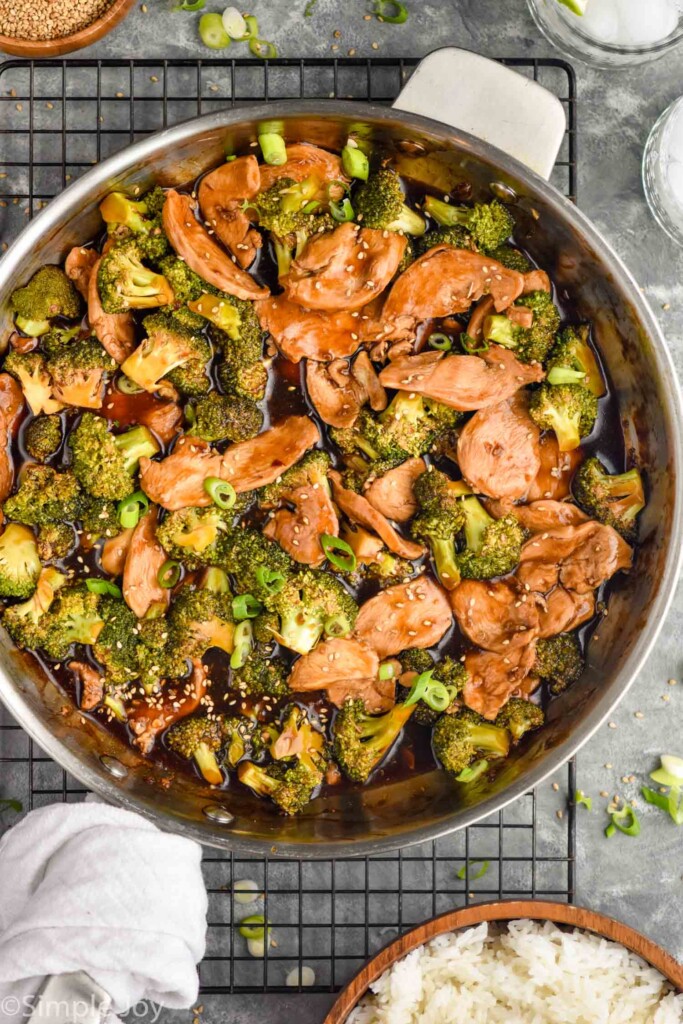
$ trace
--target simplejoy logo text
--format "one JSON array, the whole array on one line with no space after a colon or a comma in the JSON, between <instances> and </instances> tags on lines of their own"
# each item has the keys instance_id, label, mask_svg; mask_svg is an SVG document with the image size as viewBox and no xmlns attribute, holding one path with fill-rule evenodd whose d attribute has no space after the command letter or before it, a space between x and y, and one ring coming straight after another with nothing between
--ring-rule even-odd
<instances>
[{"instance_id":1,"label":"simplejoy logo text","mask_svg":"<svg viewBox=\"0 0 683 1024\"><path fill-rule=\"evenodd\" d=\"M35 1014L34 1020L36 1024L40 1022L69 1022L69 1024L89 1024L102 1018L103 1005L94 995L89 999L57 1000L36 996L27 996L21 999L11 996L0 999L0 1021L20 1014L27 1019ZM144 1020L146 1024L157 1024L162 1012L162 1007L150 1001L143 1000L130 1008L124 1016L126 1020Z\"/></svg>"}]
</instances>

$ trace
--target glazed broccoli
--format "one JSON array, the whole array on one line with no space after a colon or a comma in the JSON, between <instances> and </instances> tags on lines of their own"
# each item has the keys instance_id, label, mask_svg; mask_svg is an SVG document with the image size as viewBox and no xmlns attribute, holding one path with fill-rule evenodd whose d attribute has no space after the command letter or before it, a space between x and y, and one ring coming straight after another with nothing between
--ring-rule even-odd
<instances>
[{"instance_id":1,"label":"glazed broccoli","mask_svg":"<svg viewBox=\"0 0 683 1024\"><path fill-rule=\"evenodd\" d=\"M232 610L232 598L226 573L217 567L206 571L198 588L184 585L173 602L168 618L169 630L169 645L175 648L178 655L187 658L200 658L210 648L217 648L229 654L233 651L235 628Z\"/></svg>"},{"instance_id":2,"label":"glazed broccoli","mask_svg":"<svg viewBox=\"0 0 683 1024\"><path fill-rule=\"evenodd\" d=\"M446 590L453 590L460 583L456 552L456 536L466 523L462 502L463 486L451 480L445 473L433 469L419 476L412 488L420 510L411 523L411 534L417 540L426 542L429 546L439 579Z\"/></svg>"},{"instance_id":3,"label":"glazed broccoli","mask_svg":"<svg viewBox=\"0 0 683 1024\"><path fill-rule=\"evenodd\" d=\"M163 614L163 609L153 606L142 620L138 620L138 632L139 644L137 648L137 658L141 684L144 690L148 694L157 692L163 679L176 679L186 676L188 668L188 661L186 655L187 637L176 637L167 618Z\"/></svg>"},{"instance_id":4,"label":"glazed broccoli","mask_svg":"<svg viewBox=\"0 0 683 1024\"><path fill-rule=\"evenodd\" d=\"M419 238L415 239L414 244L416 256L420 256L436 246L447 245L457 249L475 249L474 243L471 234L463 227L462 226L442 227L431 230Z\"/></svg>"},{"instance_id":5,"label":"glazed broccoli","mask_svg":"<svg viewBox=\"0 0 683 1024\"><path fill-rule=\"evenodd\" d=\"M426 228L425 220L421 215L406 205L400 179L396 172L387 168L376 171L356 189L354 197L354 207L357 219L362 227L394 231L417 236L424 235Z\"/></svg>"},{"instance_id":6,"label":"glazed broccoli","mask_svg":"<svg viewBox=\"0 0 683 1024\"><path fill-rule=\"evenodd\" d=\"M86 408L99 408L102 404L102 392L105 372L111 372L117 369L117 364L96 339L91 337L75 341L47 358L47 370L51 377L53 396L67 405Z\"/></svg>"},{"instance_id":7,"label":"glazed broccoli","mask_svg":"<svg viewBox=\"0 0 683 1024\"><path fill-rule=\"evenodd\" d=\"M544 723L545 717L541 707L525 699L511 697L499 713L495 721L496 726L507 729L514 740L519 741L528 732L541 727Z\"/></svg>"},{"instance_id":8,"label":"glazed broccoli","mask_svg":"<svg viewBox=\"0 0 683 1024\"><path fill-rule=\"evenodd\" d=\"M67 582L67 577L52 567L46 567L40 570L34 592L28 600L5 608L2 621L15 644L22 649L35 649L41 647L45 636L45 616L53 601L57 590Z\"/></svg>"},{"instance_id":9,"label":"glazed broccoli","mask_svg":"<svg viewBox=\"0 0 683 1024\"><path fill-rule=\"evenodd\" d=\"M279 616L279 628L275 636L279 643L296 653L305 654L312 650L323 635L336 637L348 635L352 631L358 612L358 606L339 579L326 572L310 570L297 573L287 580L279 593L270 598L268 608Z\"/></svg>"},{"instance_id":10,"label":"glazed broccoli","mask_svg":"<svg viewBox=\"0 0 683 1024\"><path fill-rule=\"evenodd\" d=\"M507 729L489 722L468 709L464 709L455 714L444 714L436 722L432 736L432 743L435 756L448 773L456 777L474 761L480 758L488 759L507 757L510 745L510 734Z\"/></svg>"},{"instance_id":11,"label":"glazed broccoli","mask_svg":"<svg viewBox=\"0 0 683 1024\"><path fill-rule=\"evenodd\" d=\"M488 579L510 573L519 562L522 546L526 538L525 530L513 514L509 514L495 520L489 515L476 497L468 496L461 500L465 521L464 529L465 537L465 548L458 553L456 560L461 576L465 579Z\"/></svg>"},{"instance_id":12,"label":"glazed broccoli","mask_svg":"<svg viewBox=\"0 0 683 1024\"><path fill-rule=\"evenodd\" d=\"M292 815L300 813L310 801L321 780L318 772L314 772L298 761L292 766L281 764L271 764L267 768L243 760L237 768L239 781L259 795L269 797L284 813Z\"/></svg>"},{"instance_id":13,"label":"glazed broccoli","mask_svg":"<svg viewBox=\"0 0 683 1024\"><path fill-rule=\"evenodd\" d=\"M99 612L104 624L93 647L94 655L104 668L106 681L115 684L124 684L136 679L140 673L138 658L138 621L135 615L122 600L104 595L99 602Z\"/></svg>"},{"instance_id":14,"label":"glazed broccoli","mask_svg":"<svg viewBox=\"0 0 683 1024\"><path fill-rule=\"evenodd\" d=\"M549 294L544 291L536 291L523 296L514 303L517 308L523 306L533 310L533 322L529 329L516 324L505 315L492 315L487 317L484 324L484 339L513 350L520 361L527 363L536 362L541 363L545 360L555 341L555 336L560 324L560 315Z\"/></svg>"},{"instance_id":15,"label":"glazed broccoli","mask_svg":"<svg viewBox=\"0 0 683 1024\"><path fill-rule=\"evenodd\" d=\"M574 478L572 486L574 496L578 504L593 518L615 529L631 544L635 542L637 535L637 516L645 505L645 495L640 471L635 468L619 474L610 474L597 457L590 457L581 465Z\"/></svg>"},{"instance_id":16,"label":"glazed broccoli","mask_svg":"<svg viewBox=\"0 0 683 1024\"><path fill-rule=\"evenodd\" d=\"M488 253L489 256L505 267L509 269L515 270L520 273L526 273L532 270L532 264L528 259L520 250L516 249L509 245L501 245Z\"/></svg>"},{"instance_id":17,"label":"glazed broccoli","mask_svg":"<svg viewBox=\"0 0 683 1024\"><path fill-rule=\"evenodd\" d=\"M165 734L166 746L175 753L188 760L194 759L203 777L209 784L219 786L223 781L223 776L216 756L223 743L223 732L220 719L203 716L190 716L182 719L171 726Z\"/></svg>"},{"instance_id":18,"label":"glazed broccoli","mask_svg":"<svg viewBox=\"0 0 683 1024\"><path fill-rule=\"evenodd\" d=\"M72 282L60 267L53 266L44 266L35 273L27 285L14 291L10 297L10 305L15 315L16 326L27 335L34 337L47 333L50 329L50 320L57 316L72 319L80 315L81 303L79 295Z\"/></svg>"},{"instance_id":19,"label":"glazed broccoli","mask_svg":"<svg viewBox=\"0 0 683 1024\"><path fill-rule=\"evenodd\" d=\"M403 255L397 268L396 274L399 275L405 272L412 263L417 259L418 255L416 247L416 239L409 235L405 236L406 244Z\"/></svg>"},{"instance_id":20,"label":"glazed broccoli","mask_svg":"<svg viewBox=\"0 0 683 1024\"><path fill-rule=\"evenodd\" d=\"M159 260L169 251L169 244L162 227L161 215L165 196L162 188L158 186L139 200L134 200L120 192L110 193L100 204L100 213L107 226L108 234L117 240L134 235L141 254L146 258L152 260Z\"/></svg>"},{"instance_id":21,"label":"glazed broccoli","mask_svg":"<svg viewBox=\"0 0 683 1024\"><path fill-rule=\"evenodd\" d=\"M52 392L52 385L44 356L36 351L25 353L20 353L15 349L11 349L6 356L3 369L17 379L21 386L24 397L33 415L37 416L43 413L50 415L58 412L64 408L63 403L55 399Z\"/></svg>"},{"instance_id":22,"label":"glazed broccoli","mask_svg":"<svg viewBox=\"0 0 683 1024\"><path fill-rule=\"evenodd\" d=\"M173 308L186 305L193 300L197 300L207 291L213 293L214 289L210 286L182 260L174 254L169 254L157 263L158 268L170 285L174 295L172 302Z\"/></svg>"},{"instance_id":23,"label":"glazed broccoli","mask_svg":"<svg viewBox=\"0 0 683 1024\"><path fill-rule=\"evenodd\" d=\"M62 424L59 416L54 414L50 416L41 415L30 421L24 435L24 445L28 454L38 462L44 462L57 453L61 445L62 439Z\"/></svg>"},{"instance_id":24,"label":"glazed broccoli","mask_svg":"<svg viewBox=\"0 0 683 1024\"><path fill-rule=\"evenodd\" d=\"M507 208L495 199L488 203L476 204L472 207L454 206L428 195L424 203L424 210L439 224L447 227L460 226L469 231L478 249L487 254L491 254L507 241L514 227L514 221Z\"/></svg>"},{"instance_id":25,"label":"glazed broccoli","mask_svg":"<svg viewBox=\"0 0 683 1024\"><path fill-rule=\"evenodd\" d=\"M277 700L289 693L288 681L288 670L282 659L273 660L270 655L273 651L265 646L274 639L273 633L267 626L264 633L258 628L264 626L264 621L254 622L254 633L257 643L253 646L241 668L232 671L232 686L236 688L241 695L255 698L268 697ZM276 618L273 623L273 628L277 630L278 623Z\"/></svg>"},{"instance_id":26,"label":"glazed broccoli","mask_svg":"<svg viewBox=\"0 0 683 1024\"><path fill-rule=\"evenodd\" d=\"M334 228L337 224L329 214L321 211L319 202L311 199L309 193L315 194L319 186L312 178L299 183L288 177L282 177L247 203L248 208L255 211L260 226L270 232L278 267L278 276L282 277L289 271L292 259L301 254L306 242L312 235Z\"/></svg>"},{"instance_id":27,"label":"glazed broccoli","mask_svg":"<svg viewBox=\"0 0 683 1024\"><path fill-rule=\"evenodd\" d=\"M544 382L531 396L529 412L533 420L541 429L554 431L560 451L564 452L574 450L580 446L582 438L590 434L593 429L598 414L598 400L587 388L579 384L554 385Z\"/></svg>"},{"instance_id":28,"label":"glazed broccoli","mask_svg":"<svg viewBox=\"0 0 683 1024\"><path fill-rule=\"evenodd\" d=\"M217 330L211 332L212 338L220 349L222 358L218 365L217 373L219 382L226 392L258 402L265 397L268 378L266 366L263 361L263 333L253 304L244 300L231 299L240 314L239 335L234 339L224 332Z\"/></svg>"},{"instance_id":29,"label":"glazed broccoli","mask_svg":"<svg viewBox=\"0 0 683 1024\"><path fill-rule=\"evenodd\" d=\"M324 489L329 495L330 491L328 476L331 465L331 460L328 454L320 450L314 450L309 452L297 463L288 469L277 481L262 488L259 492L259 505L264 508L275 507L288 497L292 492L303 487L318 487Z\"/></svg>"},{"instance_id":30,"label":"glazed broccoli","mask_svg":"<svg viewBox=\"0 0 683 1024\"><path fill-rule=\"evenodd\" d=\"M82 487L92 496L112 500L121 500L135 491L134 477L138 469L140 457L151 457L159 451L159 446L150 432L145 426L135 426L118 435L111 434L106 420L92 413L86 412L68 438L73 455L73 472Z\"/></svg>"},{"instance_id":31,"label":"glazed broccoli","mask_svg":"<svg viewBox=\"0 0 683 1024\"><path fill-rule=\"evenodd\" d=\"M273 611L273 603L288 581L295 575L295 564L277 543L266 538L257 529L251 528L234 530L226 547L224 567L236 579L235 593L249 593L268 609Z\"/></svg>"},{"instance_id":32,"label":"glazed broccoli","mask_svg":"<svg viewBox=\"0 0 683 1024\"><path fill-rule=\"evenodd\" d=\"M162 379L166 380L186 394L193 396L205 394L210 388L210 381L205 371L211 356L211 347L200 333L183 323L171 313L159 312L144 319L143 323L147 336L138 347L124 362L121 367L122 372L144 390L151 392L163 390Z\"/></svg>"},{"instance_id":33,"label":"glazed broccoli","mask_svg":"<svg viewBox=\"0 0 683 1024\"><path fill-rule=\"evenodd\" d=\"M50 658L62 662L69 653L71 646L75 643L91 645L96 642L105 624L99 610L100 598L79 583L66 585L59 589L44 619L44 633L41 647Z\"/></svg>"},{"instance_id":34,"label":"glazed broccoli","mask_svg":"<svg viewBox=\"0 0 683 1024\"><path fill-rule=\"evenodd\" d=\"M50 466L30 464L26 466L17 492L4 503L3 510L6 518L30 525L40 525L78 519L81 501L81 491L77 480L71 471L58 472Z\"/></svg>"},{"instance_id":35,"label":"glazed broccoli","mask_svg":"<svg viewBox=\"0 0 683 1024\"><path fill-rule=\"evenodd\" d=\"M168 305L174 302L175 298L171 285L165 277L145 266L142 261L144 257L137 239L122 241L112 246L102 258L97 275L97 285L103 309L108 313L118 313L133 309L147 309Z\"/></svg>"},{"instance_id":36,"label":"glazed broccoli","mask_svg":"<svg viewBox=\"0 0 683 1024\"><path fill-rule=\"evenodd\" d=\"M411 562L393 554L383 547L376 536L363 528L349 523L343 523L339 536L350 546L357 558L357 566L354 572L347 574L346 578L351 585L358 586L365 582L373 582L378 584L380 588L400 582L414 574L414 567ZM348 476L348 471L345 475L345 483Z\"/></svg>"},{"instance_id":37,"label":"glazed broccoli","mask_svg":"<svg viewBox=\"0 0 683 1024\"><path fill-rule=\"evenodd\" d=\"M252 755L257 724L254 720L243 716L225 716L221 719L222 745L224 751L222 760L230 768L234 769L241 760Z\"/></svg>"},{"instance_id":38,"label":"glazed broccoli","mask_svg":"<svg viewBox=\"0 0 683 1024\"><path fill-rule=\"evenodd\" d=\"M199 400L194 408L195 421L191 430L191 434L209 442L228 441L232 443L242 441L257 436L263 424L263 414L252 399L236 395L222 395L214 391L205 397Z\"/></svg>"},{"instance_id":39,"label":"glazed broccoli","mask_svg":"<svg viewBox=\"0 0 683 1024\"><path fill-rule=\"evenodd\" d=\"M584 660L578 638L575 633L562 633L546 639L538 639L536 646L536 661L534 665L533 672L546 682L551 693L556 694L561 692L578 680L584 670Z\"/></svg>"},{"instance_id":40,"label":"glazed broccoli","mask_svg":"<svg viewBox=\"0 0 683 1024\"><path fill-rule=\"evenodd\" d=\"M589 343L590 329L589 325L569 326L561 332L547 360L547 380L551 385L572 384L582 384L597 398L605 396L606 388L602 373L596 357Z\"/></svg>"},{"instance_id":41,"label":"glazed broccoli","mask_svg":"<svg viewBox=\"0 0 683 1024\"><path fill-rule=\"evenodd\" d=\"M348 778L356 782L365 782L373 771L388 753L415 709L415 705L396 704L389 712L379 715L368 715L363 699L355 699L346 702L336 715L333 727L333 749L335 759Z\"/></svg>"},{"instance_id":42,"label":"glazed broccoli","mask_svg":"<svg viewBox=\"0 0 683 1024\"><path fill-rule=\"evenodd\" d=\"M233 340L239 337L240 315L237 308L227 295L217 295L206 291L196 300L188 301L188 308L194 313L206 320L225 333Z\"/></svg>"},{"instance_id":43,"label":"glazed broccoli","mask_svg":"<svg viewBox=\"0 0 683 1024\"><path fill-rule=\"evenodd\" d=\"M309 718L307 711L297 705L288 705L282 712L280 725L273 738L269 748L270 755L275 760L290 761L295 758L300 763L307 767L312 774L318 773L321 783L328 759L327 748L324 735L314 727Z\"/></svg>"},{"instance_id":44,"label":"glazed broccoli","mask_svg":"<svg viewBox=\"0 0 683 1024\"><path fill-rule=\"evenodd\" d=\"M33 594L41 569L41 565L35 538L31 530L22 524L8 523L0 537L0 597L27 598Z\"/></svg>"},{"instance_id":45,"label":"glazed broccoli","mask_svg":"<svg viewBox=\"0 0 683 1024\"><path fill-rule=\"evenodd\" d=\"M226 547L230 541L228 520L225 512L214 505L207 508L190 507L169 513L157 528L157 538L171 558L181 562L187 569L194 570L205 566L218 565L224 560ZM228 514L232 515L232 508Z\"/></svg>"},{"instance_id":46,"label":"glazed broccoli","mask_svg":"<svg viewBox=\"0 0 683 1024\"><path fill-rule=\"evenodd\" d=\"M76 538L73 527L67 523L47 523L38 527L37 535L38 553L42 562L48 562L66 557L70 553L76 542Z\"/></svg>"},{"instance_id":47,"label":"glazed broccoli","mask_svg":"<svg viewBox=\"0 0 683 1024\"><path fill-rule=\"evenodd\" d=\"M80 325L69 328L63 327L57 324L52 326L48 332L40 338L40 349L48 356L52 356L56 355L68 347L78 339L89 336Z\"/></svg>"},{"instance_id":48,"label":"glazed broccoli","mask_svg":"<svg viewBox=\"0 0 683 1024\"><path fill-rule=\"evenodd\" d=\"M89 542L93 543L100 537L110 538L118 535L122 529L119 519L117 503L107 499L93 496L89 494L84 494L81 507L80 517L83 530Z\"/></svg>"}]
</instances>

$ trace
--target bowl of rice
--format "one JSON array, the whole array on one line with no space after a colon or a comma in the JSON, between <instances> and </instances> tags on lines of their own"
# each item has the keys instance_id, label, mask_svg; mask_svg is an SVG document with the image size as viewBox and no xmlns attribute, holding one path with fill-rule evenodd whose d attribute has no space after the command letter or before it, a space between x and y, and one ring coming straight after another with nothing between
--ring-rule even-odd
<instances>
[{"instance_id":1,"label":"bowl of rice","mask_svg":"<svg viewBox=\"0 0 683 1024\"><path fill-rule=\"evenodd\" d=\"M26 58L52 57L72 52L94 43L114 28L125 17L137 0L0 0L0 51Z\"/></svg>"},{"instance_id":2,"label":"bowl of rice","mask_svg":"<svg viewBox=\"0 0 683 1024\"><path fill-rule=\"evenodd\" d=\"M323 1024L507 1024L683 1024L683 966L659 946L626 925L592 911L569 905L537 901L503 901L473 906L439 916L396 939L371 960L343 991Z\"/></svg>"}]
</instances>

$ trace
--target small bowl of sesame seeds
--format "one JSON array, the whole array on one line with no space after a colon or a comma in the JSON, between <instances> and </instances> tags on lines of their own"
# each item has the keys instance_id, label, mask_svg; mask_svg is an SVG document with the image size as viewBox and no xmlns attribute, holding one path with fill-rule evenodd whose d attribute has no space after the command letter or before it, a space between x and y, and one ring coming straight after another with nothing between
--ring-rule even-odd
<instances>
[{"instance_id":1,"label":"small bowl of sesame seeds","mask_svg":"<svg viewBox=\"0 0 683 1024\"><path fill-rule=\"evenodd\" d=\"M0 0L0 51L18 56L29 58L52 57L68 53L90 45L101 38L117 25L134 5L137 0Z\"/></svg>"}]
</instances>

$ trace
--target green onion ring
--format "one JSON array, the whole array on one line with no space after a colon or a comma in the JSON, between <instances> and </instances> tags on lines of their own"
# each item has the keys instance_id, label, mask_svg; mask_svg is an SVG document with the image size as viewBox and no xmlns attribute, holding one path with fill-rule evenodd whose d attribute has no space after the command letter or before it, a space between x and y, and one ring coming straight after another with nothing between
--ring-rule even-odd
<instances>
[{"instance_id":1,"label":"green onion ring","mask_svg":"<svg viewBox=\"0 0 683 1024\"><path fill-rule=\"evenodd\" d=\"M180 563L174 560L168 559L164 563L159 570L157 576L157 581L160 586L165 589L172 589L179 581L181 573L181 568Z\"/></svg>"},{"instance_id":2,"label":"green onion ring","mask_svg":"<svg viewBox=\"0 0 683 1024\"><path fill-rule=\"evenodd\" d=\"M263 940L265 936L265 926L267 923L263 914L254 914L242 920L239 924L239 933L244 939Z\"/></svg>"},{"instance_id":3,"label":"green onion ring","mask_svg":"<svg viewBox=\"0 0 683 1024\"><path fill-rule=\"evenodd\" d=\"M409 693L404 703L408 706L415 704L424 697L427 690L433 674L433 669L424 672L417 676L412 685Z\"/></svg>"},{"instance_id":4,"label":"green onion ring","mask_svg":"<svg viewBox=\"0 0 683 1024\"><path fill-rule=\"evenodd\" d=\"M237 621L254 618L259 614L262 609L262 604L252 595L248 593L237 595L233 600L232 605L232 609L234 617Z\"/></svg>"},{"instance_id":5,"label":"green onion ring","mask_svg":"<svg viewBox=\"0 0 683 1024\"><path fill-rule=\"evenodd\" d=\"M255 570L255 576L258 583L268 594L274 596L281 592L285 583L285 576L280 572L275 570L271 570L263 566L258 566Z\"/></svg>"},{"instance_id":6,"label":"green onion ring","mask_svg":"<svg viewBox=\"0 0 683 1024\"><path fill-rule=\"evenodd\" d=\"M244 620L237 625L234 635L234 646L230 661L230 667L234 670L242 668L245 664L253 644L253 628L250 620Z\"/></svg>"},{"instance_id":7,"label":"green onion ring","mask_svg":"<svg viewBox=\"0 0 683 1024\"><path fill-rule=\"evenodd\" d=\"M184 408L183 411L184 414L189 426L192 428L196 425L197 420L195 408L191 403L187 403Z\"/></svg>"},{"instance_id":8,"label":"green onion ring","mask_svg":"<svg viewBox=\"0 0 683 1024\"><path fill-rule=\"evenodd\" d=\"M115 598L121 598L122 594L120 588L107 580L100 578L91 578L86 581L86 587L90 592L95 594L111 596Z\"/></svg>"},{"instance_id":9,"label":"green onion ring","mask_svg":"<svg viewBox=\"0 0 683 1024\"><path fill-rule=\"evenodd\" d=\"M394 665L389 662L381 663L379 667L378 677L380 681L387 681L393 679L395 675L395 670Z\"/></svg>"},{"instance_id":10,"label":"green onion ring","mask_svg":"<svg viewBox=\"0 0 683 1024\"><path fill-rule=\"evenodd\" d=\"M244 18L247 30L247 38L257 38L259 29L257 18L253 15L245 15Z\"/></svg>"},{"instance_id":11,"label":"green onion ring","mask_svg":"<svg viewBox=\"0 0 683 1024\"><path fill-rule=\"evenodd\" d=\"M235 489L229 482L217 477L209 477L204 480L204 490L211 498L215 505L222 509L231 509L235 504L237 497Z\"/></svg>"},{"instance_id":12,"label":"green onion ring","mask_svg":"<svg viewBox=\"0 0 683 1024\"><path fill-rule=\"evenodd\" d=\"M369 162L367 156L358 146L354 146L347 144L342 150L342 162L343 168L348 176L360 180L367 180L369 175Z\"/></svg>"},{"instance_id":13,"label":"green onion ring","mask_svg":"<svg viewBox=\"0 0 683 1024\"><path fill-rule=\"evenodd\" d=\"M357 563L357 558L352 548L346 541L332 535L324 534L320 536L320 544L329 562L341 571L352 572L356 569Z\"/></svg>"},{"instance_id":14,"label":"green onion ring","mask_svg":"<svg viewBox=\"0 0 683 1024\"><path fill-rule=\"evenodd\" d=\"M640 823L634 808L630 805L626 805L620 810L616 811L611 814L611 822L605 830L605 834L609 838L614 834L615 828L624 834L630 836L635 837L639 835L641 830Z\"/></svg>"},{"instance_id":15,"label":"green onion ring","mask_svg":"<svg viewBox=\"0 0 683 1024\"><path fill-rule=\"evenodd\" d=\"M489 866L489 860L483 861L468 861L461 867L457 873L457 878L461 880L475 881L481 878L487 873ZM475 874L469 874L470 864L474 867L476 865L480 865Z\"/></svg>"},{"instance_id":16,"label":"green onion ring","mask_svg":"<svg viewBox=\"0 0 683 1024\"><path fill-rule=\"evenodd\" d=\"M454 693L439 681L433 678L433 668L420 674L412 685L405 703L407 705L412 705L421 700L430 708L438 712L444 712L452 702Z\"/></svg>"},{"instance_id":17,"label":"green onion ring","mask_svg":"<svg viewBox=\"0 0 683 1024\"><path fill-rule=\"evenodd\" d=\"M474 762L455 776L457 782L469 783L474 781L482 775L488 768L488 760L481 759Z\"/></svg>"},{"instance_id":18,"label":"green onion ring","mask_svg":"<svg viewBox=\"0 0 683 1024\"><path fill-rule=\"evenodd\" d=\"M140 489L118 503L117 510L118 520L122 527L127 529L135 527L142 516L147 510L149 506L149 501L147 497Z\"/></svg>"},{"instance_id":19,"label":"green onion ring","mask_svg":"<svg viewBox=\"0 0 683 1024\"><path fill-rule=\"evenodd\" d=\"M434 332L429 336L427 344L432 348L441 351L450 351L452 347L452 340L446 333Z\"/></svg>"},{"instance_id":20,"label":"green onion ring","mask_svg":"<svg viewBox=\"0 0 683 1024\"><path fill-rule=\"evenodd\" d=\"M404 3L399 0L375 0L375 4L373 12L380 21L392 24L401 24L405 23L408 17L408 11ZM387 9L395 11L394 15L385 13Z\"/></svg>"},{"instance_id":21,"label":"green onion ring","mask_svg":"<svg viewBox=\"0 0 683 1024\"><path fill-rule=\"evenodd\" d=\"M212 49L222 49L227 48L230 44L230 38L224 28L221 15L217 13L206 13L200 18L199 25L199 35L204 45Z\"/></svg>"},{"instance_id":22,"label":"green onion ring","mask_svg":"<svg viewBox=\"0 0 683 1024\"><path fill-rule=\"evenodd\" d=\"M278 52L275 44L270 41L255 38L251 38L249 42L249 49L252 54L257 57L266 60L277 58Z\"/></svg>"},{"instance_id":23,"label":"green onion ring","mask_svg":"<svg viewBox=\"0 0 683 1024\"><path fill-rule=\"evenodd\" d=\"M344 197L340 203L334 200L330 200L329 205L331 216L337 221L342 223L351 221L355 218L355 213L351 203L348 197Z\"/></svg>"},{"instance_id":24,"label":"green onion ring","mask_svg":"<svg viewBox=\"0 0 683 1024\"><path fill-rule=\"evenodd\" d=\"M275 132L265 132L258 137L259 143L265 163L274 166L279 166L286 163L287 157L286 146L284 138L279 134Z\"/></svg>"},{"instance_id":25,"label":"green onion ring","mask_svg":"<svg viewBox=\"0 0 683 1024\"><path fill-rule=\"evenodd\" d=\"M464 333L459 336L459 342L466 353L471 354L476 354L488 351L490 347L488 342L483 339L479 340L473 338L465 333Z\"/></svg>"},{"instance_id":26,"label":"green onion ring","mask_svg":"<svg viewBox=\"0 0 683 1024\"><path fill-rule=\"evenodd\" d=\"M324 624L324 631L327 636L334 637L343 637L348 635L351 631L351 624L347 616L341 612L328 618Z\"/></svg>"},{"instance_id":27,"label":"green onion ring","mask_svg":"<svg viewBox=\"0 0 683 1024\"><path fill-rule=\"evenodd\" d=\"M143 390L133 381L125 375L122 375L117 379L116 384L117 390L122 393L128 395L133 395L141 393Z\"/></svg>"},{"instance_id":28,"label":"green onion ring","mask_svg":"<svg viewBox=\"0 0 683 1024\"><path fill-rule=\"evenodd\" d=\"M174 6L172 10L181 10L189 12L196 12L203 9L205 6L206 0L184 0Z\"/></svg>"}]
</instances>

